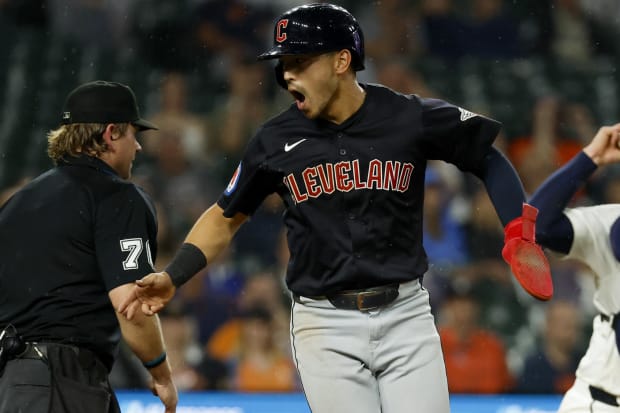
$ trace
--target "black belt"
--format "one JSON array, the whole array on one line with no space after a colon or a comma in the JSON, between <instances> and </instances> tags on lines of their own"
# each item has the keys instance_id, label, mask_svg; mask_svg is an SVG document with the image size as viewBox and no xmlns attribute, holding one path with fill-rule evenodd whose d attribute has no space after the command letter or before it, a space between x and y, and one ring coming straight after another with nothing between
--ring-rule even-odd
<instances>
[{"instance_id":1,"label":"black belt","mask_svg":"<svg viewBox=\"0 0 620 413\"><path fill-rule=\"evenodd\" d=\"M72 345L52 343L26 342L26 350L22 353L15 356L16 359L39 359L47 363L48 351L48 346L62 346L71 349L77 356L85 359L95 357L93 353L88 350Z\"/></svg>"},{"instance_id":2,"label":"black belt","mask_svg":"<svg viewBox=\"0 0 620 413\"><path fill-rule=\"evenodd\" d=\"M49 343L27 342L26 345L26 350L22 353L15 356L16 359L37 359L47 363L48 355L48 348L51 346L61 346L70 349L76 354L81 365L86 368L90 368L95 364L103 365L95 353L88 349L72 345L56 343Z\"/></svg>"},{"instance_id":3,"label":"black belt","mask_svg":"<svg viewBox=\"0 0 620 413\"><path fill-rule=\"evenodd\" d=\"M20 359L40 359L46 362L47 356L47 346L41 343L26 343L26 350L22 353L15 356L15 358Z\"/></svg>"},{"instance_id":4,"label":"black belt","mask_svg":"<svg viewBox=\"0 0 620 413\"><path fill-rule=\"evenodd\" d=\"M618 397L612 394L607 392L604 390L590 385L589 388L591 396L594 400L613 406L620 406L618 402Z\"/></svg>"},{"instance_id":5,"label":"black belt","mask_svg":"<svg viewBox=\"0 0 620 413\"><path fill-rule=\"evenodd\" d=\"M391 303L399 296L399 284L392 284L388 285L359 290L352 290L316 297L307 297L313 299L326 299L337 308L342 309L366 311L382 307ZM301 303L300 296L294 293L293 297L296 302Z\"/></svg>"},{"instance_id":6,"label":"black belt","mask_svg":"<svg viewBox=\"0 0 620 413\"><path fill-rule=\"evenodd\" d=\"M611 322L611 325L614 330L616 330L616 334L620 334L620 313L618 313L611 315L612 316L606 314L600 313L600 317L603 322ZM620 339L619 341L619 352L620 350Z\"/></svg>"}]
</instances>

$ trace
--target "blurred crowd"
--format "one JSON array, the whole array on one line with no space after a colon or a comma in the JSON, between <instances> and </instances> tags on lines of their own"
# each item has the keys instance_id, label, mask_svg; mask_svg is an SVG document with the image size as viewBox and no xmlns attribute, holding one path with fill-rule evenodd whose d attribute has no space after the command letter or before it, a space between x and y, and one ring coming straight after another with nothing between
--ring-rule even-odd
<instances>
[{"instance_id":1,"label":"blurred crowd","mask_svg":"<svg viewBox=\"0 0 620 413\"><path fill-rule=\"evenodd\" d=\"M140 137L144 149L134 167L133 178L157 201L160 246L155 268L162 270L196 219L224 190L247 142L260 124L289 105L289 96L276 86L269 64L255 62L255 56L270 45L274 19L284 10L302 3L290 0L38 0L0 0L0 16L20 27L28 26L74 38L83 48L135 49L160 77L144 116L161 127ZM556 296L548 303L537 302L522 291L502 259L503 230L488 197L478 181L441 162L430 163L426 178L424 243L431 266L423 281L429 291L445 355L450 391L457 393L564 393L573 382L576 365L587 345L594 309L591 301L593 282L588 269L550 255ZM441 98L505 122L490 103L463 102L428 82L416 66L427 58L444 62L448 67L473 59L488 62L543 58L574 67L593 65L601 55L617 58L620 3L615 0L584 1L574 0L423 0L335 1L358 17L366 38L367 70L359 73L360 81L382 83L404 93ZM280 199L271 197L239 232L227 254L181 288L160 317L175 378L180 390L300 391L288 336L290 299L284 283L288 254ZM546 177L578 152L597 130L602 116L583 102L554 91L540 90L531 106L527 124L506 126L496 143L517 168L527 192L531 193ZM575 205L620 202L620 174L611 167L603 174L597 174L573 201ZM116 388L145 388L147 384L139 362L128 353L118 361L111 378ZM188 80L197 72L208 79L209 90L196 90ZM29 177L0 189L0 204ZM209 94L212 103L205 109L196 99ZM512 99L519 100L521 91L516 90Z\"/></svg>"}]
</instances>

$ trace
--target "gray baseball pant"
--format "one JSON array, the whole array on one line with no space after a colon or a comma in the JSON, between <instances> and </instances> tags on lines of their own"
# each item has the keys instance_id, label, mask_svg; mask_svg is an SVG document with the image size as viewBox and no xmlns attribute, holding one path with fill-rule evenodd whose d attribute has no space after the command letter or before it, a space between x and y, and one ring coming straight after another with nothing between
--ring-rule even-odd
<instances>
[{"instance_id":1,"label":"gray baseball pant","mask_svg":"<svg viewBox=\"0 0 620 413\"><path fill-rule=\"evenodd\" d=\"M450 409L446 374L440 340L430 308L428 292L416 281L401 284L398 298L389 305L375 310L365 311L337 309L327 300L318 300L302 297L292 304L291 325L291 342L293 354L308 403L312 413L340 413L344 412L367 413L448 413Z\"/></svg>"}]
</instances>

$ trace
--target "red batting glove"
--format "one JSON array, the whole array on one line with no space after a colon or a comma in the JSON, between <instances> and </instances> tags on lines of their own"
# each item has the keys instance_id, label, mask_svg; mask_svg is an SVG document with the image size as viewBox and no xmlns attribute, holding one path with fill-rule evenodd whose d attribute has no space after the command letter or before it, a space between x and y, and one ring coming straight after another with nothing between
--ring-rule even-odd
<instances>
[{"instance_id":1,"label":"red batting glove","mask_svg":"<svg viewBox=\"0 0 620 413\"><path fill-rule=\"evenodd\" d=\"M538 299L545 301L551 299L553 295L553 286L550 269L546 256L539 245L535 243L535 225L538 209L524 202L522 216L516 218L505 226L505 242L502 252L503 259L509 264L514 275L526 292Z\"/></svg>"}]
</instances>

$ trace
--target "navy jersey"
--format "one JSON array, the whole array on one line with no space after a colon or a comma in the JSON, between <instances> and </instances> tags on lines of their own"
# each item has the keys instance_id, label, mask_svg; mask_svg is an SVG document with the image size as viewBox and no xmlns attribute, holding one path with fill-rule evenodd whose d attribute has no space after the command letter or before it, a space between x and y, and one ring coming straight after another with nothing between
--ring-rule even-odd
<instances>
[{"instance_id":1,"label":"navy jersey","mask_svg":"<svg viewBox=\"0 0 620 413\"><path fill-rule=\"evenodd\" d=\"M17 193L0 210L0 321L0 328L12 324L27 341L58 342L72 343L95 351L106 365L110 368L120 337L118 321L108 296L109 291L123 284L130 283L152 272L156 251L156 218L153 204L146 194L133 184L123 180L105 163L97 159L86 156L72 159L38 177Z\"/></svg>"},{"instance_id":2,"label":"navy jersey","mask_svg":"<svg viewBox=\"0 0 620 413\"><path fill-rule=\"evenodd\" d=\"M235 174L218 203L228 218L239 212L250 216L267 195L276 192L283 198L286 208L284 217L291 254L287 272L287 284L291 291L302 296L320 296L333 292L409 281L423 275L427 269L427 260L422 243L422 224L425 168L428 160L435 159L450 162L464 171L472 170L479 166L499 132L500 123L437 99L424 99L414 95L401 95L381 85L363 85L367 93L364 103L356 113L339 126L324 120L309 120L293 105L286 111L265 123L250 142Z\"/></svg>"}]
</instances>

